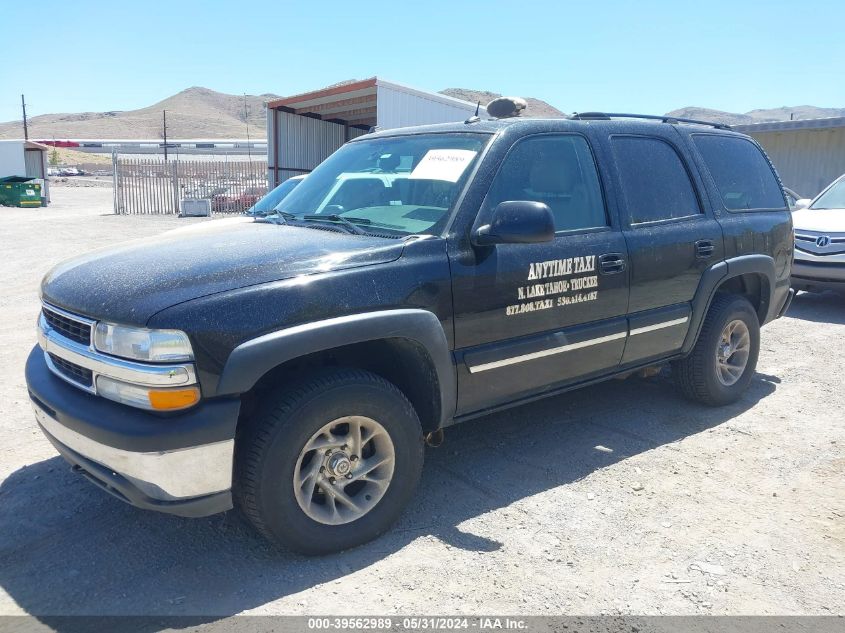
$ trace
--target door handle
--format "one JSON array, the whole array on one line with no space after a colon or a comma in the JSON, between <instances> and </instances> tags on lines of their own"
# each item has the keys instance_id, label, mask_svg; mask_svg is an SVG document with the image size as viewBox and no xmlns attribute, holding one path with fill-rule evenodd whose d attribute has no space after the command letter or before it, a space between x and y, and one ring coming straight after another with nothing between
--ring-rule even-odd
<instances>
[{"instance_id":1,"label":"door handle","mask_svg":"<svg viewBox=\"0 0 845 633\"><path fill-rule=\"evenodd\" d=\"M701 259L708 259L713 255L714 251L714 244L712 240L706 239L695 241L696 258Z\"/></svg>"},{"instance_id":2,"label":"door handle","mask_svg":"<svg viewBox=\"0 0 845 633\"><path fill-rule=\"evenodd\" d=\"M611 253L607 254L599 255L600 270L602 274L614 274L623 272L625 269L625 260L622 254L616 253Z\"/></svg>"}]
</instances>

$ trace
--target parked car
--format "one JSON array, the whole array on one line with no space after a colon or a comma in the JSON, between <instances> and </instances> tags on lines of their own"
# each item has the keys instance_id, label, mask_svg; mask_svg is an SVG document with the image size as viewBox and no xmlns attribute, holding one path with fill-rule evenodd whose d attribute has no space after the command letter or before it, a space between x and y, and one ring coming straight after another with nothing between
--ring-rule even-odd
<instances>
[{"instance_id":1,"label":"parked car","mask_svg":"<svg viewBox=\"0 0 845 633\"><path fill-rule=\"evenodd\" d=\"M284 197L288 195L305 178L305 174L289 178L278 185L265 195L256 201L246 212L248 215L257 216L262 216L271 213Z\"/></svg>"},{"instance_id":2,"label":"parked car","mask_svg":"<svg viewBox=\"0 0 845 633\"><path fill-rule=\"evenodd\" d=\"M211 201L212 211L220 213L242 213L253 206L266 192L266 188L258 187L248 187L242 191L238 191L237 186L222 192L216 193L212 196Z\"/></svg>"},{"instance_id":3,"label":"parked car","mask_svg":"<svg viewBox=\"0 0 845 633\"><path fill-rule=\"evenodd\" d=\"M827 289L845 291L845 173L820 193L816 198L811 200L803 199L798 201L797 209L793 214L795 237L795 255L792 274L792 286L797 290L820 291Z\"/></svg>"},{"instance_id":4,"label":"parked car","mask_svg":"<svg viewBox=\"0 0 845 633\"><path fill-rule=\"evenodd\" d=\"M38 340L26 364L26 379L38 424L64 458L101 488L138 507L185 516L205 516L237 506L266 538L304 553L328 553L362 544L387 530L412 498L423 468L424 442L439 443L450 425L593 383L669 364L681 394L706 405L724 405L740 399L753 377L760 347L760 326L782 315L791 300L792 220L774 170L755 140L715 125L686 121L656 122L633 116L580 115L576 120L510 118L374 132L349 142L309 174L271 215L238 222L205 223L141 242L98 251L58 265L42 280Z\"/></svg>"}]
</instances>

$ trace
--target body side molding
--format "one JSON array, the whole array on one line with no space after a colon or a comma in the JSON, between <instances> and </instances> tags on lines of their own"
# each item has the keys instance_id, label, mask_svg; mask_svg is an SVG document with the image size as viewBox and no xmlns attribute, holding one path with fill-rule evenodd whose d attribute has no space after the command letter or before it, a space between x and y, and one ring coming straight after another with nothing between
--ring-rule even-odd
<instances>
[{"instance_id":1,"label":"body side molding","mask_svg":"<svg viewBox=\"0 0 845 633\"><path fill-rule=\"evenodd\" d=\"M444 331L437 317L431 312L419 309L396 309L343 316L290 327L249 340L235 348L227 361L220 379L216 395L234 395L248 392L263 375L278 365L302 356L351 344L384 339L404 339L417 343L425 349L432 360L438 381L441 400L440 425L447 425L456 411L457 395L456 370Z\"/></svg>"}]
</instances>

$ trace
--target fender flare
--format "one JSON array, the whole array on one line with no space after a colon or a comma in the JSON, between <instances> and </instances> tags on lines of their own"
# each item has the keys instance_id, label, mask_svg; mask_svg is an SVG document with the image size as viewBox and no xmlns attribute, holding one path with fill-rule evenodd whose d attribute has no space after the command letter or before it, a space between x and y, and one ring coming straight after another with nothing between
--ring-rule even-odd
<instances>
[{"instance_id":1,"label":"fender flare","mask_svg":"<svg viewBox=\"0 0 845 633\"><path fill-rule=\"evenodd\" d=\"M692 303L691 323L681 351L685 354L689 353L695 345L706 315L719 286L728 279L751 273L761 275L764 281L764 286L761 290L761 304L758 314L762 314L760 321L761 325L769 320L772 307L772 298L776 283L775 264L774 259L767 255L756 254L733 257L718 263L707 269L703 274Z\"/></svg>"},{"instance_id":2,"label":"fender flare","mask_svg":"<svg viewBox=\"0 0 845 633\"><path fill-rule=\"evenodd\" d=\"M445 333L439 319L431 312L419 309L396 309L343 316L299 325L269 333L238 345L232 352L225 365L218 384L216 396L237 395L247 392L269 371L281 364L306 355L356 343L395 338L410 340L425 349L432 361L440 392L440 426L446 426L453 416L457 406L457 382L455 366Z\"/></svg>"}]
</instances>

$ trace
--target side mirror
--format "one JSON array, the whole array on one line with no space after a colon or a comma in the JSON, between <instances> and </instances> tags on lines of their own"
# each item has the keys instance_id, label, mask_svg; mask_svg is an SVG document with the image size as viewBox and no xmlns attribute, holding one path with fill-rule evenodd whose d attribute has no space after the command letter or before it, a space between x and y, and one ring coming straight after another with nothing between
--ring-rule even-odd
<instances>
[{"instance_id":1,"label":"side mirror","mask_svg":"<svg viewBox=\"0 0 845 633\"><path fill-rule=\"evenodd\" d=\"M800 199L795 202L794 209L797 210L804 209L809 207L812 201L811 199Z\"/></svg>"},{"instance_id":2,"label":"side mirror","mask_svg":"<svg viewBox=\"0 0 845 633\"><path fill-rule=\"evenodd\" d=\"M555 235L554 222L551 210L545 203L530 201L506 201L500 203L493 212L490 223L479 227L475 232L472 239L473 244L481 246L485 245L513 243L537 243L553 241Z\"/></svg>"}]
</instances>

